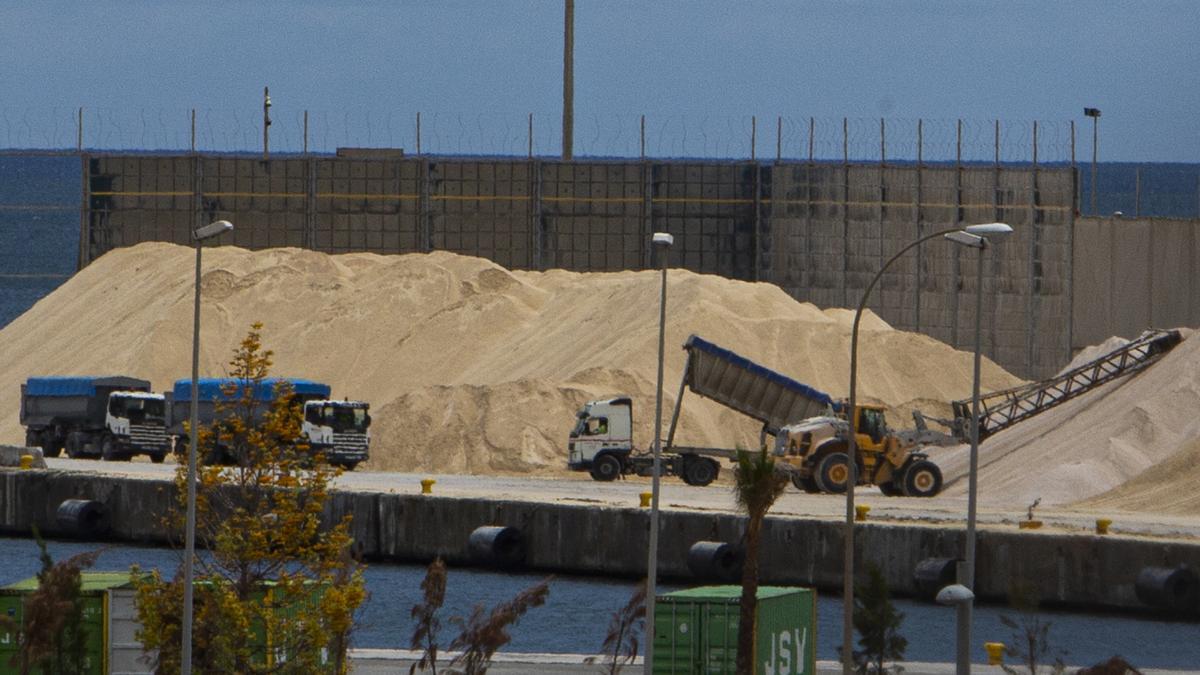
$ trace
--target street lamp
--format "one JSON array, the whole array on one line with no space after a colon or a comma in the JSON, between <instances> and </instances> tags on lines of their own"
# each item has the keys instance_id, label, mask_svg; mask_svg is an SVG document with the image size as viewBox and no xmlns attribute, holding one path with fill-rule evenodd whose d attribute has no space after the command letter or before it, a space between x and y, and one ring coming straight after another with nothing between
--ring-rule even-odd
<instances>
[{"instance_id":1,"label":"street lamp","mask_svg":"<svg viewBox=\"0 0 1200 675\"><path fill-rule=\"evenodd\" d=\"M1097 157L1098 135L1098 118L1102 116L1099 108L1090 108L1084 107L1084 115L1093 119L1093 150L1091 180L1091 213L1094 217L1097 213Z\"/></svg>"},{"instance_id":2,"label":"street lamp","mask_svg":"<svg viewBox=\"0 0 1200 675\"><path fill-rule=\"evenodd\" d=\"M673 235L656 231L652 237L652 244L659 257L662 274L660 297L660 312L654 437L653 444L653 462L651 512L648 559L646 614L644 673L650 675L653 671L653 637L654 633L659 523L659 493L661 466L661 439L662 401L665 337L665 310L668 254L673 242Z\"/></svg>"},{"instance_id":3,"label":"street lamp","mask_svg":"<svg viewBox=\"0 0 1200 675\"><path fill-rule=\"evenodd\" d=\"M982 235L992 235L1011 231L1010 226L1000 223L993 223L940 230L926 235L910 243L888 259L875 275L863 293L855 314L852 331L849 396L846 414L849 422L848 459L848 474L846 486L846 515L844 529L843 612L843 629L842 658L844 675L850 675L854 672L853 653L854 547L854 489L857 483L857 417L855 413L857 404L857 351L860 320L872 290L887 269L904 254L922 243L938 237L945 237L957 243L979 246L976 242L986 242ZM976 354L978 360L978 329ZM976 399L978 390L976 383Z\"/></svg>"},{"instance_id":4,"label":"street lamp","mask_svg":"<svg viewBox=\"0 0 1200 675\"><path fill-rule=\"evenodd\" d=\"M969 595L957 601L957 637L956 670L958 675L970 674L970 639L972 619L976 536L977 474L978 459L980 404L982 305L983 291L983 252L989 245L989 238L1004 237L1012 232L1012 228L1004 223L990 223L968 227L965 231L949 233L945 238L978 249L976 291L974 359L968 479L968 507L964 562L959 570L957 582L968 590Z\"/></svg>"},{"instance_id":5,"label":"street lamp","mask_svg":"<svg viewBox=\"0 0 1200 675\"><path fill-rule=\"evenodd\" d=\"M195 229L192 234L196 252L195 265L194 318L192 349L192 366L188 461L184 575L181 659L181 675L190 675L192 656L193 585L193 574L195 551L197 436L198 416L198 372L199 350L201 266L202 241L218 236L233 229L233 224L225 220L219 220Z\"/></svg>"}]
</instances>

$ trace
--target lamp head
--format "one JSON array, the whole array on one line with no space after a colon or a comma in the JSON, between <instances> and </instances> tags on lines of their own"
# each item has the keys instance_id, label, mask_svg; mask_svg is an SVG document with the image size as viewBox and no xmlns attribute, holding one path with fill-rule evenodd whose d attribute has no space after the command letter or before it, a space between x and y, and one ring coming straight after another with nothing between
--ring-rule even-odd
<instances>
[{"instance_id":1,"label":"lamp head","mask_svg":"<svg viewBox=\"0 0 1200 675\"><path fill-rule=\"evenodd\" d=\"M655 246L670 247L673 245L673 237L671 234L662 232L657 232L652 235L652 242Z\"/></svg>"},{"instance_id":2,"label":"lamp head","mask_svg":"<svg viewBox=\"0 0 1200 675\"><path fill-rule=\"evenodd\" d=\"M1101 116L1101 111L1097 108L1092 108L1084 107L1084 115L1089 117L1098 118Z\"/></svg>"},{"instance_id":3,"label":"lamp head","mask_svg":"<svg viewBox=\"0 0 1200 675\"><path fill-rule=\"evenodd\" d=\"M217 236L233 229L233 224L226 220L219 220L195 229L193 232L193 240L200 241Z\"/></svg>"},{"instance_id":4,"label":"lamp head","mask_svg":"<svg viewBox=\"0 0 1200 675\"><path fill-rule=\"evenodd\" d=\"M945 239L949 240L961 245L976 248L986 248L987 241L984 237L970 233L964 230L958 230L944 235Z\"/></svg>"},{"instance_id":5,"label":"lamp head","mask_svg":"<svg viewBox=\"0 0 1200 675\"><path fill-rule=\"evenodd\" d=\"M1004 236L1013 233L1012 227L1007 224L998 222L992 223L969 225L963 229L970 234L981 236L985 236L993 239L1000 236Z\"/></svg>"},{"instance_id":6,"label":"lamp head","mask_svg":"<svg viewBox=\"0 0 1200 675\"><path fill-rule=\"evenodd\" d=\"M973 600L975 596L971 590L965 586L960 584L952 584L941 589L937 594L935 599L939 604L950 605L958 605L967 603Z\"/></svg>"}]
</instances>

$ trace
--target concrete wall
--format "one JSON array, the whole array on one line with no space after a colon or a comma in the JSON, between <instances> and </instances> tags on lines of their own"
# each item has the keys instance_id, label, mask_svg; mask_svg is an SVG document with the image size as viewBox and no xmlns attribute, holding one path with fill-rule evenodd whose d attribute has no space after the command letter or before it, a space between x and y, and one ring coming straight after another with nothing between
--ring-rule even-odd
<instances>
[{"instance_id":1,"label":"concrete wall","mask_svg":"<svg viewBox=\"0 0 1200 675\"><path fill-rule=\"evenodd\" d=\"M471 531L484 524L520 528L528 545L527 566L548 571L633 577L644 576L650 514L644 509L394 494L334 492L326 517L353 516L352 531L364 555L373 559L425 563L439 555L452 564L469 564L465 548ZM977 543L977 593L988 599L1003 599L1016 579L1034 583L1043 600L1082 607L1131 608L1140 606L1133 591L1136 575L1145 566L1200 568L1200 544L1115 536L1014 531L981 530ZM102 477L72 472L0 471L0 532L27 536L32 523L50 537L62 531L55 522L55 510L64 499L81 498L106 503L113 523L112 537L118 541L163 542L169 538L162 518L175 506L172 482ZM808 585L836 592L841 588L843 523L788 517L769 517L763 530L763 583ZM856 526L856 559L860 565L872 560L884 570L891 588L901 595L914 593L913 569L926 557L954 557L962 548L962 530L913 524L867 523ZM704 540L739 542L745 519L734 515L672 509L662 512L660 571L666 577L688 580L686 553L694 542Z\"/></svg>"},{"instance_id":2,"label":"concrete wall","mask_svg":"<svg viewBox=\"0 0 1200 675\"><path fill-rule=\"evenodd\" d=\"M1197 236L1200 220L1182 220L1155 218L1082 218L1077 221L1073 249L1075 275L1072 280L1075 303L1072 349L1079 349L1117 335L1132 338L1149 326L1164 328L1200 326L1200 295L1196 275L1200 259L1200 243Z\"/></svg>"},{"instance_id":3,"label":"concrete wall","mask_svg":"<svg viewBox=\"0 0 1200 675\"><path fill-rule=\"evenodd\" d=\"M509 268L608 271L649 267L649 233L666 230L677 237L671 264L699 272L778 284L797 299L825 306L855 307L872 276L893 253L922 234L968 223L1006 221L1018 234L986 254L984 351L1011 371L1031 378L1055 372L1071 356L1071 252L1075 175L1072 169L1029 166L896 166L869 164L659 161L562 161L507 159L293 157L274 159L209 155L147 156L85 156L86 175L80 267L113 248L156 239L189 245L189 229L221 216L238 225L227 242L251 249L294 245L334 253L357 251L404 253L440 249L489 258ZM924 332L960 348L973 346L975 254L937 240L919 248L893 266L872 295L869 306L897 328Z\"/></svg>"}]
</instances>

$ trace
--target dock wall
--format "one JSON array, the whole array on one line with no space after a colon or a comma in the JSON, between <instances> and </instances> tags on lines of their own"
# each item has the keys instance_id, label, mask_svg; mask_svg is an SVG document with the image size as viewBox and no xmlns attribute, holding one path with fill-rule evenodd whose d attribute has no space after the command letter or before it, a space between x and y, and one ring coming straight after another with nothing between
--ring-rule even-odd
<instances>
[{"instance_id":1,"label":"dock wall","mask_svg":"<svg viewBox=\"0 0 1200 675\"><path fill-rule=\"evenodd\" d=\"M644 576L650 513L643 509L406 494L334 492L326 513L331 519L353 514L353 534L366 559L423 564L440 555L452 565L472 564L466 550L470 532L483 525L499 525L519 528L526 543L526 567L551 572L632 577ZM1004 533L985 529L978 532L976 591L983 599L1004 600L1015 581L1032 584L1044 603L1092 609L1141 609L1133 587L1139 571L1147 566L1200 568L1200 544L1114 535L1011 530ZM66 499L92 499L106 504L111 522L110 540L137 543L168 543L162 517L175 505L172 482L53 471L0 471L0 532L27 537L33 524L47 537L67 534L55 521L57 506ZM762 583L811 586L836 592L842 587L843 522L770 516L763 530ZM905 523L867 522L855 527L856 562L878 564L895 594L916 595L913 571L924 558L957 556L964 534L961 529ZM688 581L687 551L695 541L739 542L745 518L731 514L668 509L662 512L660 574L665 578Z\"/></svg>"}]
</instances>

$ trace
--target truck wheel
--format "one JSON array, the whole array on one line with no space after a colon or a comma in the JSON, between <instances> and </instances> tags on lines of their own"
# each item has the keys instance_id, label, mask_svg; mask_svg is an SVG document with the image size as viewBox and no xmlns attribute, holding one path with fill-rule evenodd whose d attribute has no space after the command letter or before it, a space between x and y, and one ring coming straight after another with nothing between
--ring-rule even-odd
<instances>
[{"instance_id":1,"label":"truck wheel","mask_svg":"<svg viewBox=\"0 0 1200 675\"><path fill-rule=\"evenodd\" d=\"M917 497L932 497L940 491L943 479L940 469L933 463L927 460L919 460L911 465L905 472L903 478L904 493L908 496Z\"/></svg>"},{"instance_id":2,"label":"truck wheel","mask_svg":"<svg viewBox=\"0 0 1200 675\"><path fill-rule=\"evenodd\" d=\"M152 463L156 464L160 464L164 462L167 453L165 452L160 452L150 453L149 456Z\"/></svg>"},{"instance_id":3,"label":"truck wheel","mask_svg":"<svg viewBox=\"0 0 1200 675\"><path fill-rule=\"evenodd\" d=\"M68 433L65 444L66 446L66 453L69 458L74 459L86 458L83 452L83 448L84 442L81 438L79 433L75 432Z\"/></svg>"},{"instance_id":4,"label":"truck wheel","mask_svg":"<svg viewBox=\"0 0 1200 675\"><path fill-rule=\"evenodd\" d=\"M804 477L797 472L793 472L791 478L792 484L798 489L806 493L819 493L820 489L816 484L812 476Z\"/></svg>"},{"instance_id":5,"label":"truck wheel","mask_svg":"<svg viewBox=\"0 0 1200 675\"><path fill-rule=\"evenodd\" d=\"M606 454L594 459L590 472L591 477L596 481L609 482L618 478L621 473L621 463L618 458L610 454Z\"/></svg>"},{"instance_id":6,"label":"truck wheel","mask_svg":"<svg viewBox=\"0 0 1200 675\"><path fill-rule=\"evenodd\" d=\"M62 450L62 444L54 433L50 431L46 431L41 434L41 439L40 444L43 450L44 457L58 457Z\"/></svg>"},{"instance_id":7,"label":"truck wheel","mask_svg":"<svg viewBox=\"0 0 1200 675\"><path fill-rule=\"evenodd\" d=\"M359 462L355 461L344 461L336 464L336 465L341 467L345 471L353 471Z\"/></svg>"},{"instance_id":8,"label":"truck wheel","mask_svg":"<svg viewBox=\"0 0 1200 675\"><path fill-rule=\"evenodd\" d=\"M101 450L101 458L106 461L118 461L122 459L122 454L117 449L117 445L114 438L110 434L105 434L102 439L100 444Z\"/></svg>"},{"instance_id":9,"label":"truck wheel","mask_svg":"<svg viewBox=\"0 0 1200 675\"><path fill-rule=\"evenodd\" d=\"M25 447L40 447L42 434L32 430L27 430L25 437ZM45 452L44 447L43 450Z\"/></svg>"},{"instance_id":10,"label":"truck wheel","mask_svg":"<svg viewBox=\"0 0 1200 675\"><path fill-rule=\"evenodd\" d=\"M840 451L825 456L818 464L815 479L816 485L823 491L838 494L846 492L849 477L848 456Z\"/></svg>"},{"instance_id":11,"label":"truck wheel","mask_svg":"<svg viewBox=\"0 0 1200 675\"><path fill-rule=\"evenodd\" d=\"M701 457L690 457L685 460L683 480L689 485L702 487L710 484L717 478L719 471L719 465L714 461L710 459Z\"/></svg>"}]
</instances>

